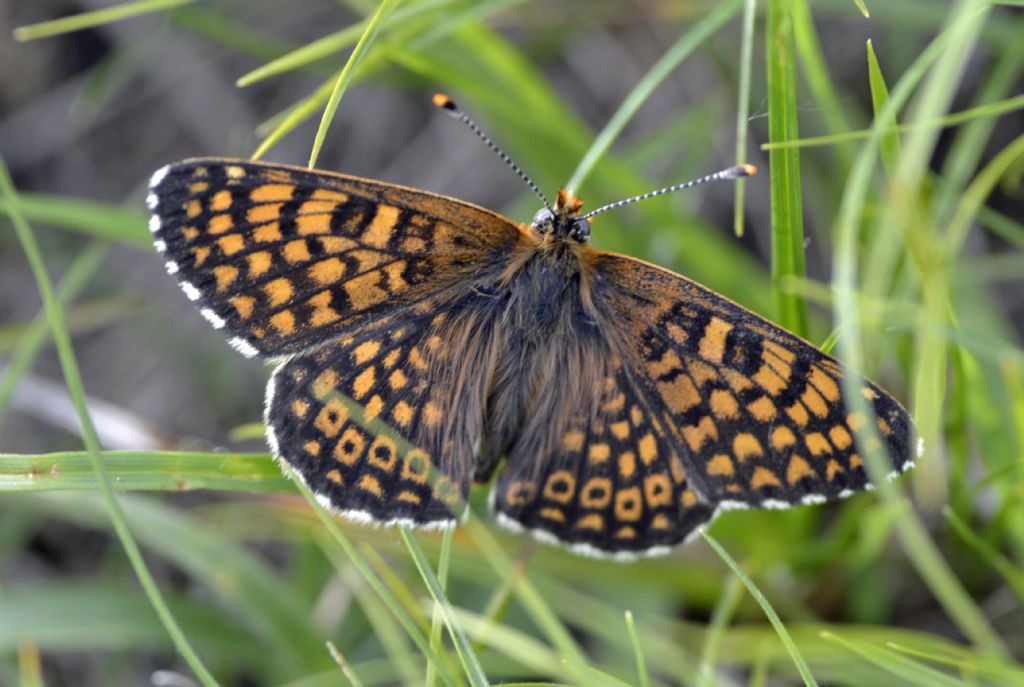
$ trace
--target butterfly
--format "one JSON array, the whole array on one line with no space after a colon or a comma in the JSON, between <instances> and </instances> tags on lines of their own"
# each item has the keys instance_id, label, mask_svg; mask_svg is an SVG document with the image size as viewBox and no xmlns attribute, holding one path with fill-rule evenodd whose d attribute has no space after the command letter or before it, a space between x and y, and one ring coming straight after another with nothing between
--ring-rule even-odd
<instances>
[{"instance_id":1,"label":"butterfly","mask_svg":"<svg viewBox=\"0 0 1024 687\"><path fill-rule=\"evenodd\" d=\"M492 483L489 501L499 523L586 554L626 559L665 552L706 526L720 511L741 508L780 508L841 498L872 486L854 437L870 421L896 476L914 466L914 428L908 414L889 394L789 332L681 275L627 256L595 250L589 244L591 224L578 199L564 190L529 223L519 224L476 205L417 189L319 170L244 160L201 158L171 164L153 174L147 199L154 242L185 294L242 355L278 361L266 392L265 420L269 445L329 510L360 522L444 529L464 517L471 483ZM873 411L868 417L847 407L848 377Z\"/></svg>"}]
</instances>

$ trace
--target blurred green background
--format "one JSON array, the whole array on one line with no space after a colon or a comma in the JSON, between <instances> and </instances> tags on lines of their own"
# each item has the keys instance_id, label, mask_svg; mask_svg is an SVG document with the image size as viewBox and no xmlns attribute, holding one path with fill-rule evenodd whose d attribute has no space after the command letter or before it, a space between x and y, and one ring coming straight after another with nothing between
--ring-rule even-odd
<instances>
[{"instance_id":1,"label":"blurred green background","mask_svg":"<svg viewBox=\"0 0 1024 687\"><path fill-rule=\"evenodd\" d=\"M425 0L379 5L361 0L41 1L0 4L0 152L15 188L0 184L0 592L0 685L389 685L393 684L1024 685L1024 371L1024 197L1024 12L1017 3L843 0L605 1ZM192 155L226 155L305 164L339 73L364 32L368 41L324 139L317 166L447 193L528 221L537 199L471 134L430 105L435 90L451 94L549 194L571 179L589 208L746 161L762 170L743 185L717 184L645 202L596 219L592 243L674 268L803 335L880 382L911 409L930 448L913 473L891 487L826 506L724 514L710 533L750 577L742 582L708 541L699 539L667 557L625 565L581 558L496 529L479 489L472 525L449 538L326 524L269 460L259 424L267 368L235 354L175 287L150 243L143 203L147 178L157 166ZM56 282L55 308L42 313L41 274ZM71 335L62 362L50 332ZM107 468L97 485L96 458Z\"/></svg>"}]
</instances>

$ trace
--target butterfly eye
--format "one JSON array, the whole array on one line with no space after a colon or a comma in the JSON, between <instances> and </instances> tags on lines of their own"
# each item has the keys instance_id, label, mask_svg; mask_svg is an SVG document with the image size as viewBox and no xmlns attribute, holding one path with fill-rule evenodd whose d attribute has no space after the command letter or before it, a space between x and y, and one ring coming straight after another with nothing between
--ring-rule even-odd
<instances>
[{"instance_id":1,"label":"butterfly eye","mask_svg":"<svg viewBox=\"0 0 1024 687\"><path fill-rule=\"evenodd\" d=\"M581 218L578 218L573 221L572 229L570 233L571 238L579 242L586 242L589 238L591 230L591 226L589 220Z\"/></svg>"},{"instance_id":2,"label":"butterfly eye","mask_svg":"<svg viewBox=\"0 0 1024 687\"><path fill-rule=\"evenodd\" d=\"M555 215L550 209L545 207L540 209L535 215L532 221L532 226L537 229L550 230L553 224Z\"/></svg>"}]
</instances>

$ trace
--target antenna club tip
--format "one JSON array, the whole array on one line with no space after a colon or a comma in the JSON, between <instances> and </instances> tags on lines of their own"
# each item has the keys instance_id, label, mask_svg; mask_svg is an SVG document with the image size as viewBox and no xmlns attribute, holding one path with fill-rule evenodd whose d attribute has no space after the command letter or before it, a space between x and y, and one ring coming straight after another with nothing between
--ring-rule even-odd
<instances>
[{"instance_id":1,"label":"antenna club tip","mask_svg":"<svg viewBox=\"0 0 1024 687\"><path fill-rule=\"evenodd\" d=\"M738 166L744 171L744 176L752 176L756 175L758 171L757 167L751 164L745 164L747 163Z\"/></svg>"},{"instance_id":2,"label":"antenna club tip","mask_svg":"<svg viewBox=\"0 0 1024 687\"><path fill-rule=\"evenodd\" d=\"M443 93L437 93L433 95L432 100L433 104L438 107L450 111L455 111L458 109L453 100L447 95Z\"/></svg>"}]
</instances>

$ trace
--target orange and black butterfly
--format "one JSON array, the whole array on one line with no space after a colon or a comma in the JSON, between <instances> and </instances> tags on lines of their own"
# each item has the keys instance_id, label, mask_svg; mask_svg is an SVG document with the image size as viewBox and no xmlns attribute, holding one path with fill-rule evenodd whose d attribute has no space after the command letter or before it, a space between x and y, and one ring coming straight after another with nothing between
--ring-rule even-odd
<instances>
[{"instance_id":1,"label":"orange and black butterfly","mask_svg":"<svg viewBox=\"0 0 1024 687\"><path fill-rule=\"evenodd\" d=\"M852 373L804 341L683 276L632 258L589 247L590 222L575 198L564 192L526 225L466 202L393 184L284 165L211 158L177 162L153 174L148 202L156 247L186 294L242 354L281 362L266 388L267 439L277 459L287 462L326 507L358 521L432 528L456 524L472 483L492 481L491 503L499 522L586 553L624 558L663 552L707 524L720 510L822 503L871 486L855 437L864 422L875 422L896 476L913 466L913 425L907 413L890 395L868 380L855 383L874 411L873 418L849 410L842 379ZM742 176L753 170L740 166L706 179ZM395 432L370 432L366 419L382 421ZM356 419L350 398L363 409Z\"/></svg>"}]
</instances>

